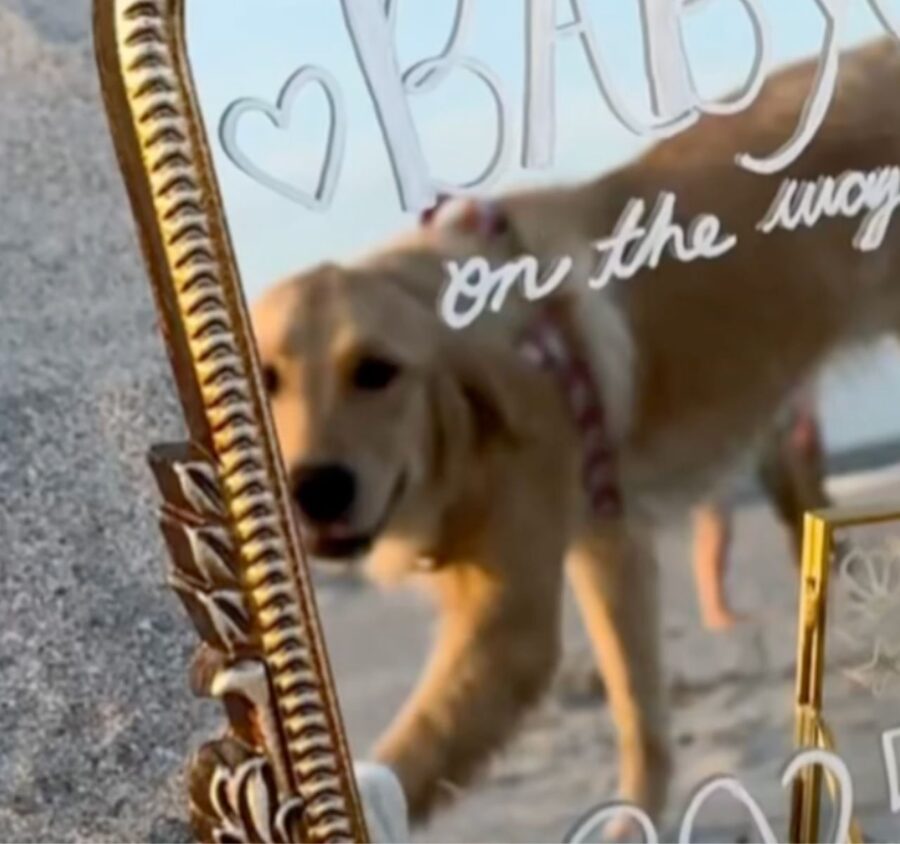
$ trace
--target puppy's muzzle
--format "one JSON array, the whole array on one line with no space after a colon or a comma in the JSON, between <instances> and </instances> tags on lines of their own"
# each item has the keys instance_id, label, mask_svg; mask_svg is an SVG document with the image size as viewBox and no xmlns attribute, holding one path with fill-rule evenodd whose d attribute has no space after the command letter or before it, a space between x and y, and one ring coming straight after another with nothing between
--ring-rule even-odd
<instances>
[{"instance_id":1,"label":"puppy's muzzle","mask_svg":"<svg viewBox=\"0 0 900 844\"><path fill-rule=\"evenodd\" d=\"M349 561L367 553L388 522L406 488L406 475L400 475L381 517L377 522L362 529L352 523L352 515L359 496L359 485L356 475L340 463L325 464L306 464L294 470L291 476L293 496L300 518L302 532L307 550L314 556L324 560Z\"/></svg>"}]
</instances>

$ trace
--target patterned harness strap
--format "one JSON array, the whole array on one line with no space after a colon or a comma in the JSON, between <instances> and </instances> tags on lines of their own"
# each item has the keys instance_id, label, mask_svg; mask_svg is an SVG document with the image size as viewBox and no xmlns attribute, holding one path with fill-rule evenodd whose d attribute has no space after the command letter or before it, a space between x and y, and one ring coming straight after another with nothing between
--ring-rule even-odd
<instances>
[{"instance_id":1,"label":"patterned harness strap","mask_svg":"<svg viewBox=\"0 0 900 844\"><path fill-rule=\"evenodd\" d=\"M551 373L559 384L573 419L579 431L582 445L582 479L592 510L598 517L609 518L621 515L623 508L621 492L619 487L615 456L604 406L591 367L574 339L574 331L567 329L570 321L560 302L551 302L542 309L538 318L525 333L519 348L522 355L531 363Z\"/></svg>"}]
</instances>

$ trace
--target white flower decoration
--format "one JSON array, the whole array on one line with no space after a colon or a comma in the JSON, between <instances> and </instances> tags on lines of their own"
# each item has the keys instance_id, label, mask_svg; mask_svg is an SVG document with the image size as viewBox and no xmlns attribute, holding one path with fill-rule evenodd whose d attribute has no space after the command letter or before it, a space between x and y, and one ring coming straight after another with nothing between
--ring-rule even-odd
<instances>
[{"instance_id":1,"label":"white flower decoration","mask_svg":"<svg viewBox=\"0 0 900 844\"><path fill-rule=\"evenodd\" d=\"M882 549L853 547L840 562L838 578L842 596L840 633L852 644L872 654L867 662L846 671L848 677L868 689L878 698L900 697L900 552L900 545L886 543Z\"/></svg>"}]
</instances>

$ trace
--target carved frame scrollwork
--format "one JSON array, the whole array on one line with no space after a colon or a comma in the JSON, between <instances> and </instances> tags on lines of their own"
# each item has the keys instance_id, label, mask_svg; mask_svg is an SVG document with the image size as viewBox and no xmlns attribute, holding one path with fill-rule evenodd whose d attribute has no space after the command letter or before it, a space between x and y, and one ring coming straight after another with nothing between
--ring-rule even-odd
<instances>
[{"instance_id":1,"label":"carved frame scrollwork","mask_svg":"<svg viewBox=\"0 0 900 844\"><path fill-rule=\"evenodd\" d=\"M185 50L184 0L94 0L94 27L98 66L113 138L135 215L191 442L153 448L150 460L163 497L162 526L172 556L169 582L183 601L203 640L194 668L194 689L222 699L229 721L228 735L203 747L192 761L189 782L192 821L198 838L208 841L367 841L367 834L305 559L291 515L287 486L264 394L249 322Z\"/></svg>"}]
</instances>

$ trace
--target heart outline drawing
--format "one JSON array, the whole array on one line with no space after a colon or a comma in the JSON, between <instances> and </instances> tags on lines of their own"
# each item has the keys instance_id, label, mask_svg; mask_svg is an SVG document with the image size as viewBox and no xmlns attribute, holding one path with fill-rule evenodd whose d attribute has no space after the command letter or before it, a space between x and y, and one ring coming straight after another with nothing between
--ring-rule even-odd
<instances>
[{"instance_id":1,"label":"heart outline drawing","mask_svg":"<svg viewBox=\"0 0 900 844\"><path fill-rule=\"evenodd\" d=\"M308 65L300 68L289 77L283 86L274 105L262 99L249 97L236 100L223 113L219 129L220 142L225 153L235 166L259 184L313 211L326 211L332 202L342 168L346 149L347 127L344 99L337 79L324 68ZM324 94L329 107L330 119L325 153L317 180L315 191L311 193L275 176L257 164L241 148L236 137L240 121L250 113L263 113L277 129L284 131L290 127L293 108L298 97L310 85L318 85Z\"/></svg>"}]
</instances>

